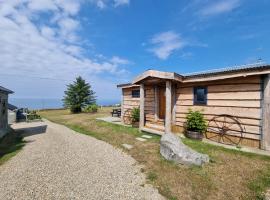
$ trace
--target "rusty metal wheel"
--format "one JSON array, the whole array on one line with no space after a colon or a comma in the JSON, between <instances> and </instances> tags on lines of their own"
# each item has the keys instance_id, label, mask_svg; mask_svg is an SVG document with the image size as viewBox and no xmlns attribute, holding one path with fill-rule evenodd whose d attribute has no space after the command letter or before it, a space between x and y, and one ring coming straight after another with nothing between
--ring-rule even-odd
<instances>
[{"instance_id":1,"label":"rusty metal wheel","mask_svg":"<svg viewBox=\"0 0 270 200\"><path fill-rule=\"evenodd\" d=\"M242 127L240 122L234 117L230 115L219 115L214 117L209 121L207 130L205 134L206 138L213 141L225 144L232 145L239 145L243 136L243 127Z\"/></svg>"}]
</instances>

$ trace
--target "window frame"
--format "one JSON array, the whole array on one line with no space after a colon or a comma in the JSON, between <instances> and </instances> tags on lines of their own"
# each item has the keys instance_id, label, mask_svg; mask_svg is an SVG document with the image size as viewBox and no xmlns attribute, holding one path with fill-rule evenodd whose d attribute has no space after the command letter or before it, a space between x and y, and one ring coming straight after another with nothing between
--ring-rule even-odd
<instances>
[{"instance_id":1,"label":"window frame","mask_svg":"<svg viewBox=\"0 0 270 200\"><path fill-rule=\"evenodd\" d=\"M140 98L140 90L139 89L133 89L131 93L132 98ZM137 92L137 94L135 92ZM135 94L134 93L135 93Z\"/></svg>"},{"instance_id":2,"label":"window frame","mask_svg":"<svg viewBox=\"0 0 270 200\"><path fill-rule=\"evenodd\" d=\"M193 87L193 105L207 105L208 99L208 87L206 86L196 86L198 87ZM199 89L204 89L204 101L198 101L197 98L197 90Z\"/></svg>"}]
</instances>

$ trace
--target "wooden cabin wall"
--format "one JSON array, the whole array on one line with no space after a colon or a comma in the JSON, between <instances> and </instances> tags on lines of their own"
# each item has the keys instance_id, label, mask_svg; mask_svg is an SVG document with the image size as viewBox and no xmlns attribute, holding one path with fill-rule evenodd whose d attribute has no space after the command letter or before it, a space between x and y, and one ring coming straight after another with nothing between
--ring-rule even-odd
<instances>
[{"instance_id":1,"label":"wooden cabin wall","mask_svg":"<svg viewBox=\"0 0 270 200\"><path fill-rule=\"evenodd\" d=\"M155 120L155 95L154 86L145 86L145 113L146 123L149 122L154 122Z\"/></svg>"},{"instance_id":2,"label":"wooden cabin wall","mask_svg":"<svg viewBox=\"0 0 270 200\"><path fill-rule=\"evenodd\" d=\"M139 107L140 103L140 98L133 98L132 95L132 90L138 90L141 88L137 87L132 87L134 88L123 88L122 91L123 98L122 101L122 111L124 123L129 124L131 123L131 110L136 107L137 108Z\"/></svg>"},{"instance_id":3,"label":"wooden cabin wall","mask_svg":"<svg viewBox=\"0 0 270 200\"><path fill-rule=\"evenodd\" d=\"M194 110L202 110L206 119L211 120L215 116L223 114L226 114L234 116L240 121L245 130L243 135L246 140L243 140L244 145L259 147L261 120L261 80L260 76L250 76L248 77L238 78L207 82L179 84L177 87L176 98L176 119L175 125L180 127L184 127L186 120L186 115L190 107ZM207 105L201 106L193 105L193 86L207 86L208 90L207 99Z\"/></svg>"},{"instance_id":4,"label":"wooden cabin wall","mask_svg":"<svg viewBox=\"0 0 270 200\"><path fill-rule=\"evenodd\" d=\"M132 95L132 90L137 90L140 88L138 87L135 87L131 88L124 88L122 89L123 93L123 107L124 121L126 124L130 124L131 122L131 110L136 107L139 107L140 103L140 98L133 98ZM155 101L154 86L145 86L145 116L146 122L154 122L155 110ZM130 117L130 121L129 119Z\"/></svg>"}]
</instances>

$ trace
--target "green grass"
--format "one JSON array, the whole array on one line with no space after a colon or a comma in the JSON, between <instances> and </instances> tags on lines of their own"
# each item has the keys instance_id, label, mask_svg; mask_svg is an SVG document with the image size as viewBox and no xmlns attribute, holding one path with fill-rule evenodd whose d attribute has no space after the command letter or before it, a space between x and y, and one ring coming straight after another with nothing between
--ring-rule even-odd
<instances>
[{"instance_id":1,"label":"green grass","mask_svg":"<svg viewBox=\"0 0 270 200\"><path fill-rule=\"evenodd\" d=\"M254 180L249 183L248 186L254 193L254 198L255 196L257 200L263 200L264 198L264 192L268 189L270 189L270 168L269 166L268 170L262 171L260 171L260 175Z\"/></svg>"},{"instance_id":2,"label":"green grass","mask_svg":"<svg viewBox=\"0 0 270 200\"><path fill-rule=\"evenodd\" d=\"M231 149L215 145L202 142L201 141L193 140L186 138L182 138L183 143L187 145L193 149L201 153L208 154L212 155L213 151L222 151L231 154L242 155L251 158L259 158L263 160L270 161L270 156L255 154L257 153L245 152L240 150L242 149L237 150L235 149Z\"/></svg>"},{"instance_id":3,"label":"green grass","mask_svg":"<svg viewBox=\"0 0 270 200\"><path fill-rule=\"evenodd\" d=\"M158 175L157 176L156 172L150 171L147 176L147 180L148 179L153 182L154 181L157 179Z\"/></svg>"},{"instance_id":4,"label":"green grass","mask_svg":"<svg viewBox=\"0 0 270 200\"><path fill-rule=\"evenodd\" d=\"M211 162L201 167L178 165L173 162L165 160L159 153L159 148L160 136L155 135L146 142L138 142L135 138L149 133L141 133L135 128L122 126L96 120L95 118L109 115L110 109L93 114L83 114L72 115L63 110L57 111L47 111L41 112L42 116L54 122L62 124L76 131L96 138L111 144L116 147L121 148L127 153L131 155L139 164L143 166L142 172L146 174L147 180L157 188L161 194L171 200L184 199L262 199L264 191L270 187L270 162L270 157L226 148L184 138L182 141L191 148L199 152L207 154L211 157ZM130 144L134 146L129 152L120 145L124 143Z\"/></svg>"},{"instance_id":5,"label":"green grass","mask_svg":"<svg viewBox=\"0 0 270 200\"><path fill-rule=\"evenodd\" d=\"M8 134L2 138L1 137L0 144L0 165L4 164L7 161L14 156L21 150L25 143L23 140L23 138L19 136L12 130L10 130Z\"/></svg>"}]
</instances>

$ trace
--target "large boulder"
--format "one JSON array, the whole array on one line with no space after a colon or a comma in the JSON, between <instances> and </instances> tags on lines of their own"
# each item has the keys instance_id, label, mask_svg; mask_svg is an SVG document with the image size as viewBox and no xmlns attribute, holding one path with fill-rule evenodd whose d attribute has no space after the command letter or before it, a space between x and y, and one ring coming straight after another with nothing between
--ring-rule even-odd
<instances>
[{"instance_id":1,"label":"large boulder","mask_svg":"<svg viewBox=\"0 0 270 200\"><path fill-rule=\"evenodd\" d=\"M182 142L179 137L172 133L167 133L162 136L160 143L160 152L162 156L166 159L171 161L175 161L177 163L188 165L196 165L200 166L205 163L209 162L209 157L208 155L199 153L193 150L184 144Z\"/></svg>"}]
</instances>

